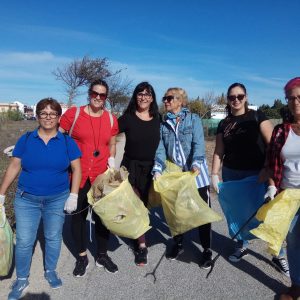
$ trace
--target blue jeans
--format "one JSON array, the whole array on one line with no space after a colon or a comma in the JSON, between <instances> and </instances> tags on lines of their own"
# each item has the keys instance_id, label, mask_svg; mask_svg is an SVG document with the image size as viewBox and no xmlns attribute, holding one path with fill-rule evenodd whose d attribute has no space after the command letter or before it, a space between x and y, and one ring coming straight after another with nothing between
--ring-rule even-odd
<instances>
[{"instance_id":1,"label":"blue jeans","mask_svg":"<svg viewBox=\"0 0 300 300\"><path fill-rule=\"evenodd\" d=\"M17 278L27 278L29 274L33 248L36 238L38 229L41 219L43 219L43 225L45 241L45 270L54 271L56 268L60 252L62 239L62 232L65 214L64 213L64 205L69 195L69 189L57 195L45 196L37 196L23 192L18 189L16 193L14 204L16 223L16 242L15 257Z\"/></svg>"},{"instance_id":2,"label":"blue jeans","mask_svg":"<svg viewBox=\"0 0 300 300\"><path fill-rule=\"evenodd\" d=\"M286 239L287 243L287 256L289 264L290 275L292 284L299 286L300 286L300 209L299 209L290 226L288 234Z\"/></svg>"},{"instance_id":3,"label":"blue jeans","mask_svg":"<svg viewBox=\"0 0 300 300\"><path fill-rule=\"evenodd\" d=\"M260 170L237 170L228 168L223 166L222 171L222 178L224 182L228 181L241 180L247 177L259 175ZM238 244L237 247L240 248L247 248L249 244L250 243L246 240L238 240ZM279 257L281 257L285 255L283 248L281 248L280 252L278 256Z\"/></svg>"}]
</instances>

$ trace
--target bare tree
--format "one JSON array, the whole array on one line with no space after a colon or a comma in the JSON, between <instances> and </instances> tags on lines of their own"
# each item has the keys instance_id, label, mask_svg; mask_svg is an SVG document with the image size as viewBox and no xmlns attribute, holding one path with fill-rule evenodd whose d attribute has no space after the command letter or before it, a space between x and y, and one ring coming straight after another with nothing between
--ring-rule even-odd
<instances>
[{"instance_id":1,"label":"bare tree","mask_svg":"<svg viewBox=\"0 0 300 300\"><path fill-rule=\"evenodd\" d=\"M206 93L203 98L200 98L199 96L195 99L190 101L188 105L188 106L191 111L192 112L196 113L202 118L210 118L211 110L216 104L218 97L216 97L213 91L210 91Z\"/></svg>"},{"instance_id":2,"label":"bare tree","mask_svg":"<svg viewBox=\"0 0 300 300\"><path fill-rule=\"evenodd\" d=\"M108 78L108 83L110 90L109 94L109 98L108 100L110 105L111 111L117 114L121 114L124 110L128 103L130 99L130 95L132 90L132 81L127 78L128 77L122 78L120 74L115 75Z\"/></svg>"},{"instance_id":3,"label":"bare tree","mask_svg":"<svg viewBox=\"0 0 300 300\"><path fill-rule=\"evenodd\" d=\"M87 85L91 82L97 79L105 79L114 75L120 74L121 70L113 72L109 69L109 64L107 58L90 58L89 56L85 56L81 59L76 59L70 63L62 67L58 67L53 73L57 80L61 80L66 86L66 92L68 96L68 106L71 106L74 102L74 98L80 94L79 88Z\"/></svg>"}]
</instances>

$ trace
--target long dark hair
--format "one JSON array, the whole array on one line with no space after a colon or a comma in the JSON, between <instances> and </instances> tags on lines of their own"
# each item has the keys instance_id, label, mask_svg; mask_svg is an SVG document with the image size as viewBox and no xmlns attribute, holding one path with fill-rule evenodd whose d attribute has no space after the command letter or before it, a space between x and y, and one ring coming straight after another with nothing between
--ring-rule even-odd
<instances>
[{"instance_id":1,"label":"long dark hair","mask_svg":"<svg viewBox=\"0 0 300 300\"><path fill-rule=\"evenodd\" d=\"M236 87L238 87L242 89L244 92L246 97L247 94L246 87L241 83L236 82L236 83L231 84L228 88L227 93L227 100L229 95L229 94L232 89ZM231 116L232 115L231 110L231 109L230 105L227 104L225 108L226 112L227 112L227 116ZM245 105L245 112L246 114L249 110L248 103L246 100Z\"/></svg>"},{"instance_id":2,"label":"long dark hair","mask_svg":"<svg viewBox=\"0 0 300 300\"><path fill-rule=\"evenodd\" d=\"M137 94L145 90L150 94L152 95L152 97L153 101L151 102L149 110L149 114L151 117L155 117L159 116L158 107L156 100L156 95L152 85L147 82L140 82L135 88L129 103L127 107L124 112L124 114L134 114L137 110Z\"/></svg>"}]
</instances>

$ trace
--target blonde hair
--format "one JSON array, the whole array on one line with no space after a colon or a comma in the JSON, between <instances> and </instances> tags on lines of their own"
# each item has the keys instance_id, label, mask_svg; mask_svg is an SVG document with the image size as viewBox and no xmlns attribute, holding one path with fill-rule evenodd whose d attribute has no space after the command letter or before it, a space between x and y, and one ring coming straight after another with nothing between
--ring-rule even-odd
<instances>
[{"instance_id":1,"label":"blonde hair","mask_svg":"<svg viewBox=\"0 0 300 300\"><path fill-rule=\"evenodd\" d=\"M182 103L182 107L186 107L188 103L188 96L185 90L181 88L177 87L172 87L167 90L165 94L168 94L166 93L171 92L175 97L180 99Z\"/></svg>"}]
</instances>

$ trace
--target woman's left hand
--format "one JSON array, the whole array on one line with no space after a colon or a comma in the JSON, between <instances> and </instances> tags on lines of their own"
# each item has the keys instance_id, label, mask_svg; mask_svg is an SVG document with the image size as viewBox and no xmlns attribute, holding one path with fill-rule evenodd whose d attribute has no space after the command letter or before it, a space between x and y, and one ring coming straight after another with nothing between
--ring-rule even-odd
<instances>
[{"instance_id":1,"label":"woman's left hand","mask_svg":"<svg viewBox=\"0 0 300 300\"><path fill-rule=\"evenodd\" d=\"M193 166L191 171L196 175L199 175L200 173L200 171L197 167Z\"/></svg>"},{"instance_id":2,"label":"woman's left hand","mask_svg":"<svg viewBox=\"0 0 300 300\"><path fill-rule=\"evenodd\" d=\"M71 213L77 209L78 195L79 194L71 193L70 194L65 204L64 209L64 210L68 212L66 213Z\"/></svg>"}]
</instances>

